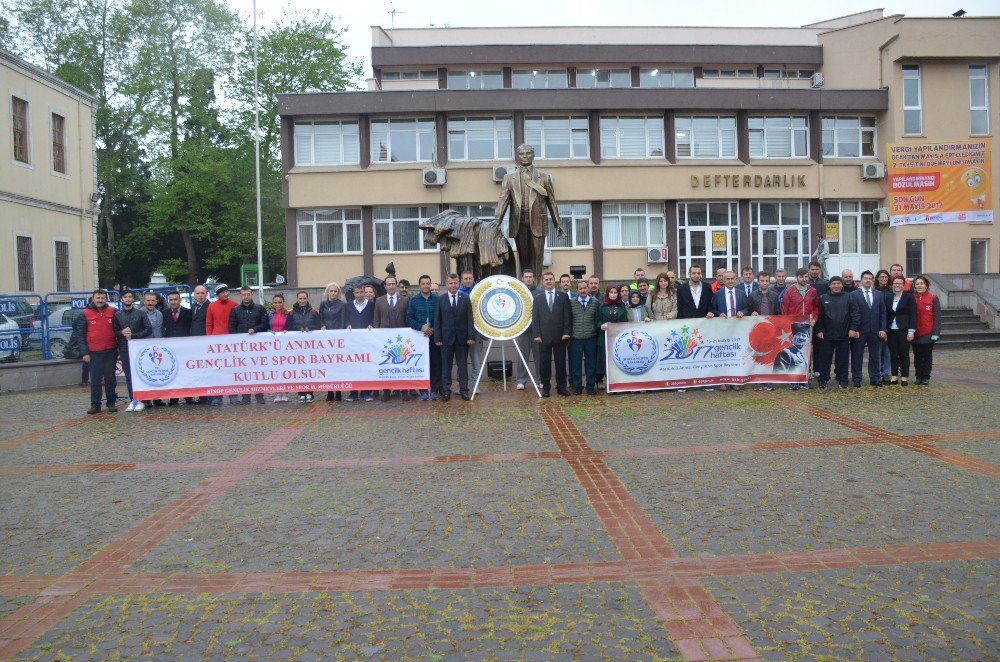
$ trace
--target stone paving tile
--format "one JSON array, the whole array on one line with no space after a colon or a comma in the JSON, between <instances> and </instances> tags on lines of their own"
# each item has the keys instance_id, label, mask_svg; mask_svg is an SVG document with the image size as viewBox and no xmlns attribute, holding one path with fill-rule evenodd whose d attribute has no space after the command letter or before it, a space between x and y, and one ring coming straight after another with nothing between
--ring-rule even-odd
<instances>
[{"instance_id":1,"label":"stone paving tile","mask_svg":"<svg viewBox=\"0 0 1000 662\"><path fill-rule=\"evenodd\" d=\"M645 394L648 400L632 404L613 399L614 408L578 406L567 407L566 411L594 449L606 450L642 447L670 447L715 444L730 444L776 440L857 437L856 431L786 407L777 398L729 393L691 394L696 398L677 407L678 399L689 394ZM609 418L616 423L609 426ZM786 397L796 397L790 393Z\"/></svg>"},{"instance_id":2,"label":"stone paving tile","mask_svg":"<svg viewBox=\"0 0 1000 662\"><path fill-rule=\"evenodd\" d=\"M844 660L995 660L1000 649L998 581L1000 577L1000 561L977 561L957 563L912 564L904 567L822 571L814 574L753 575L712 579L702 583L729 616L743 629L763 660L839 659Z\"/></svg>"},{"instance_id":3,"label":"stone paving tile","mask_svg":"<svg viewBox=\"0 0 1000 662\"><path fill-rule=\"evenodd\" d=\"M969 441L936 442L934 446L964 454L976 459L1000 465L1000 437L995 438Z\"/></svg>"},{"instance_id":4,"label":"stone paving tile","mask_svg":"<svg viewBox=\"0 0 1000 662\"><path fill-rule=\"evenodd\" d=\"M607 461L680 555L704 554L713 555L761 553L870 545L990 539L1000 535L1000 508L994 480L891 445L873 445L772 451L765 453L720 453L637 459L611 459Z\"/></svg>"},{"instance_id":5,"label":"stone paving tile","mask_svg":"<svg viewBox=\"0 0 1000 662\"><path fill-rule=\"evenodd\" d=\"M84 415L90 404L89 388L77 387L69 387L40 391L4 392L0 398L0 419L8 419L31 418L31 413L36 412L38 416L50 418L75 418ZM119 394L125 393L124 383L120 381Z\"/></svg>"},{"instance_id":6,"label":"stone paving tile","mask_svg":"<svg viewBox=\"0 0 1000 662\"><path fill-rule=\"evenodd\" d=\"M20 419L8 419L0 422L0 444L6 441L12 440L22 436L38 432L47 428L54 427L58 423L48 422L35 422L30 420ZM0 454L0 458L4 457Z\"/></svg>"},{"instance_id":7,"label":"stone paving tile","mask_svg":"<svg viewBox=\"0 0 1000 662\"><path fill-rule=\"evenodd\" d=\"M248 420L228 419L221 423L210 418L172 419L168 422L145 419L141 415L127 418L123 415L94 419L0 453L0 464L13 465L118 463L171 462L230 460L258 443L286 420Z\"/></svg>"},{"instance_id":8,"label":"stone paving tile","mask_svg":"<svg viewBox=\"0 0 1000 662\"><path fill-rule=\"evenodd\" d=\"M581 659L651 660L678 655L635 586L599 584L471 590L410 591L387 593L311 593L295 595L198 596L130 595L91 600L59 624L22 655L23 659L42 660L84 659L135 659L146 656L161 659L351 660L365 658L384 660L526 660Z\"/></svg>"},{"instance_id":9,"label":"stone paving tile","mask_svg":"<svg viewBox=\"0 0 1000 662\"><path fill-rule=\"evenodd\" d=\"M66 572L83 562L97 550L143 520L168 501L193 487L202 475L195 472L175 472L143 475L140 480L133 472L119 473L78 473L36 476L5 476L0 479L0 545L0 575L19 575Z\"/></svg>"},{"instance_id":10,"label":"stone paving tile","mask_svg":"<svg viewBox=\"0 0 1000 662\"><path fill-rule=\"evenodd\" d=\"M947 369L960 370L967 369L973 371L993 374L1000 377L1000 363L997 359L997 349L974 349L972 350L944 351L936 350L934 356L934 367L942 367Z\"/></svg>"},{"instance_id":11,"label":"stone paving tile","mask_svg":"<svg viewBox=\"0 0 1000 662\"><path fill-rule=\"evenodd\" d=\"M136 565L138 571L240 572L490 566L616 560L620 559L570 469L560 460L541 460L523 464L450 464L392 469L262 471L247 478Z\"/></svg>"},{"instance_id":12,"label":"stone paving tile","mask_svg":"<svg viewBox=\"0 0 1000 662\"><path fill-rule=\"evenodd\" d=\"M0 596L0 619L22 607L33 602L35 599L28 597L16 597Z\"/></svg>"},{"instance_id":13,"label":"stone paving tile","mask_svg":"<svg viewBox=\"0 0 1000 662\"><path fill-rule=\"evenodd\" d=\"M333 418L316 422L280 453L275 459L319 459L424 456L524 452L552 452L557 450L542 421L536 407L508 408L502 411L470 411L457 414L437 411L402 415L382 415L364 411L359 406L357 417Z\"/></svg>"}]
</instances>

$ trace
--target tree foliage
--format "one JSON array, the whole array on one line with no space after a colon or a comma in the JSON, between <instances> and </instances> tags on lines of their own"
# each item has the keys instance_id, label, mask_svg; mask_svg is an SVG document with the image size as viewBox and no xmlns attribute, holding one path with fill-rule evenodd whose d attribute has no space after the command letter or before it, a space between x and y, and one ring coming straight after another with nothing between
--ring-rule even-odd
<instances>
[{"instance_id":1,"label":"tree foliage","mask_svg":"<svg viewBox=\"0 0 1000 662\"><path fill-rule=\"evenodd\" d=\"M97 97L97 168L100 193L99 254L101 281L104 285L144 283L157 266L179 277L193 284L210 272L235 281L241 264L256 261L256 203L254 165L252 34L247 19L232 12L225 0L0 0L0 45ZM284 272L285 238L279 151L280 122L277 113L277 94L313 90L341 90L356 86L362 73L360 61L348 61L341 43L343 32L329 15L317 13L289 15L259 32L259 63L262 225L265 262L273 273ZM221 105L216 92L225 92Z\"/></svg>"}]
</instances>

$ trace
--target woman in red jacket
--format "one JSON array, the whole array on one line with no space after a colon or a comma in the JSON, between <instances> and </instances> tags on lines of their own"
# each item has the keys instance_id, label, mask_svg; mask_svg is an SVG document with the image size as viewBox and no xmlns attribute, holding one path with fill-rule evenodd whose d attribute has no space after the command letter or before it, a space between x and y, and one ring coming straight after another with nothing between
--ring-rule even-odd
<instances>
[{"instance_id":1,"label":"woman in red jacket","mask_svg":"<svg viewBox=\"0 0 1000 662\"><path fill-rule=\"evenodd\" d=\"M915 332L912 346L914 355L915 381L917 385L929 385L932 366L933 345L939 338L941 326L941 309L938 297L929 291L929 282L927 278L921 275L913 279L912 284L913 294L916 304L916 317Z\"/></svg>"}]
</instances>

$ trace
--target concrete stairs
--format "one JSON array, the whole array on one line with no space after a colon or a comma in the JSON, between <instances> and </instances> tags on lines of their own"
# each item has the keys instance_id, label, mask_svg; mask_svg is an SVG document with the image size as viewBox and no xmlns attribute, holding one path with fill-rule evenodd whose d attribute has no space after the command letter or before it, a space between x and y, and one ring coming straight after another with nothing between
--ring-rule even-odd
<instances>
[{"instance_id":1,"label":"concrete stairs","mask_svg":"<svg viewBox=\"0 0 1000 662\"><path fill-rule=\"evenodd\" d=\"M1000 330L992 329L968 308L950 308L942 310L941 336L935 347L941 349L967 349L993 347L1000 347Z\"/></svg>"}]
</instances>

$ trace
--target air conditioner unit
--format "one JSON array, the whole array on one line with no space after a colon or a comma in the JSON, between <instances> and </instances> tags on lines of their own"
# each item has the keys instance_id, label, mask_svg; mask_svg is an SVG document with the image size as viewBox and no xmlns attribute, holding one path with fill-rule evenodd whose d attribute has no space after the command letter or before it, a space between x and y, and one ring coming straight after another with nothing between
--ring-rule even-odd
<instances>
[{"instance_id":1,"label":"air conditioner unit","mask_svg":"<svg viewBox=\"0 0 1000 662\"><path fill-rule=\"evenodd\" d=\"M879 225L884 225L889 223L890 221L888 210L888 208L884 207L878 207L873 210L873 220L874 224Z\"/></svg>"},{"instance_id":2,"label":"air conditioner unit","mask_svg":"<svg viewBox=\"0 0 1000 662\"><path fill-rule=\"evenodd\" d=\"M825 79L822 73L817 73L812 74L810 78L810 86L813 88L818 88L823 86L825 82Z\"/></svg>"},{"instance_id":3,"label":"air conditioner unit","mask_svg":"<svg viewBox=\"0 0 1000 662\"><path fill-rule=\"evenodd\" d=\"M443 186L446 182L446 169L441 168L439 169L424 169L422 172L422 181L425 186Z\"/></svg>"},{"instance_id":4,"label":"air conditioner unit","mask_svg":"<svg viewBox=\"0 0 1000 662\"><path fill-rule=\"evenodd\" d=\"M494 166L492 170L492 180L497 183L501 183L504 177L514 169L510 166Z\"/></svg>"},{"instance_id":5,"label":"air conditioner unit","mask_svg":"<svg viewBox=\"0 0 1000 662\"><path fill-rule=\"evenodd\" d=\"M667 247L648 247L647 252L647 263L654 264L666 263L668 260L668 251Z\"/></svg>"},{"instance_id":6,"label":"air conditioner unit","mask_svg":"<svg viewBox=\"0 0 1000 662\"><path fill-rule=\"evenodd\" d=\"M885 165L879 162L873 162L869 163L865 163L861 165L861 180L870 180L883 179L885 176Z\"/></svg>"}]
</instances>

